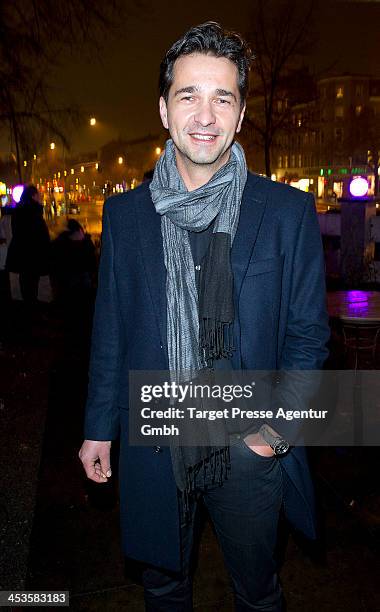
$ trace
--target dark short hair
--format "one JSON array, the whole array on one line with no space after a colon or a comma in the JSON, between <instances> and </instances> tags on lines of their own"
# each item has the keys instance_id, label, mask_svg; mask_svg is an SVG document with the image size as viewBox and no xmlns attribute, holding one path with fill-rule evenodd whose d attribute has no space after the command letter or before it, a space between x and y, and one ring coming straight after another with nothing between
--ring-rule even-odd
<instances>
[{"instance_id":1,"label":"dark short hair","mask_svg":"<svg viewBox=\"0 0 380 612\"><path fill-rule=\"evenodd\" d=\"M220 24L210 21L194 27L189 30L177 41L172 46L167 52L160 65L159 86L159 93L167 103L169 91L173 81L173 70L175 62L179 57L195 53L208 54L218 57L223 57L228 59L234 63L238 71L238 84L242 106L247 96L248 88L248 76L251 62L253 58L252 53L248 45L239 34L223 30Z\"/></svg>"},{"instance_id":2,"label":"dark short hair","mask_svg":"<svg viewBox=\"0 0 380 612\"><path fill-rule=\"evenodd\" d=\"M76 220L74 219L69 219L67 223L68 232L73 233L77 231L82 231L84 232L82 225Z\"/></svg>"},{"instance_id":3,"label":"dark short hair","mask_svg":"<svg viewBox=\"0 0 380 612\"><path fill-rule=\"evenodd\" d=\"M30 184L25 186L20 199L19 204L20 205L22 206L27 204L32 200L35 195L38 195L38 190L35 185Z\"/></svg>"}]
</instances>

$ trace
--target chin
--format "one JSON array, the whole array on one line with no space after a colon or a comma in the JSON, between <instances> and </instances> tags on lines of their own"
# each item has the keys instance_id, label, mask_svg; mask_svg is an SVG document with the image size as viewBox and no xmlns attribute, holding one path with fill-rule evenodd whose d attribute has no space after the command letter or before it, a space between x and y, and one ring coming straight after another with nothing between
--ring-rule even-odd
<instances>
[{"instance_id":1,"label":"chin","mask_svg":"<svg viewBox=\"0 0 380 612\"><path fill-rule=\"evenodd\" d=\"M199 152L195 153L190 151L189 158L193 163L203 165L212 165L216 163L220 162L223 157L223 153L217 152L206 151L204 152Z\"/></svg>"},{"instance_id":2,"label":"chin","mask_svg":"<svg viewBox=\"0 0 380 612\"><path fill-rule=\"evenodd\" d=\"M200 165L213 165L218 162L218 157L206 158L208 157L192 157L191 160L194 163Z\"/></svg>"}]
</instances>

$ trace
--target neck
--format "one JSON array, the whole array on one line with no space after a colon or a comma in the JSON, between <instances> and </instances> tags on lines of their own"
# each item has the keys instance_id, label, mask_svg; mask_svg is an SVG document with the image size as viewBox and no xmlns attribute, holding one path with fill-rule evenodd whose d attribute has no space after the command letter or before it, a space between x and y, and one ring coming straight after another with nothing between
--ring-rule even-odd
<instances>
[{"instance_id":1,"label":"neck","mask_svg":"<svg viewBox=\"0 0 380 612\"><path fill-rule=\"evenodd\" d=\"M185 161L181 155L175 150L177 169L188 191L192 191L197 189L208 183L212 177L222 166L226 164L230 156L230 150L226 151L222 158L218 160L213 164L196 164L188 160Z\"/></svg>"}]
</instances>

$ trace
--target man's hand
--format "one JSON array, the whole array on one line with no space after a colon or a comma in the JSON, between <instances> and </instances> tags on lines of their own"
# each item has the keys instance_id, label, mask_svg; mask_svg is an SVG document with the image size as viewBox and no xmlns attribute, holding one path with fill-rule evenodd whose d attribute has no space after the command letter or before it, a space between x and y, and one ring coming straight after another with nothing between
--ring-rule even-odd
<instances>
[{"instance_id":1,"label":"man's hand","mask_svg":"<svg viewBox=\"0 0 380 612\"><path fill-rule=\"evenodd\" d=\"M107 482L109 477L112 475L110 463L110 455L111 441L101 441L85 440L79 452L79 457L82 463L88 478L97 483L102 483Z\"/></svg>"},{"instance_id":2,"label":"man's hand","mask_svg":"<svg viewBox=\"0 0 380 612\"><path fill-rule=\"evenodd\" d=\"M274 455L274 451L267 443L259 433L250 434L243 439L245 443L251 450L259 455L266 457L270 457Z\"/></svg>"}]
</instances>

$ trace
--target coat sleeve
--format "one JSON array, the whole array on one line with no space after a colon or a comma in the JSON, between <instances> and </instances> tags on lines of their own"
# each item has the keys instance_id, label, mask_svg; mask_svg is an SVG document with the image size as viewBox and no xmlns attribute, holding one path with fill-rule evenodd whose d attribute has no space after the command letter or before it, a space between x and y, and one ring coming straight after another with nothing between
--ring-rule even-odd
<instances>
[{"instance_id":1,"label":"coat sleeve","mask_svg":"<svg viewBox=\"0 0 380 612\"><path fill-rule=\"evenodd\" d=\"M112 440L118 437L119 429L119 409L117 405L117 400L121 354L121 331L118 299L114 271L114 249L109 214L109 201L104 206L102 237L102 245L99 269L98 286L94 315L89 373L89 381L84 430L85 439L96 440Z\"/></svg>"},{"instance_id":2,"label":"coat sleeve","mask_svg":"<svg viewBox=\"0 0 380 612\"><path fill-rule=\"evenodd\" d=\"M291 292L285 340L282 352L281 367L287 369L316 370L321 368L328 355L326 344L330 335L326 302L325 271L324 257L320 230L313 197L310 193L306 199L302 220L300 225L293 263L291 283Z\"/></svg>"},{"instance_id":3,"label":"coat sleeve","mask_svg":"<svg viewBox=\"0 0 380 612\"><path fill-rule=\"evenodd\" d=\"M293 259L291 277L291 289L285 337L279 367L281 375L272 397L272 409L275 414L279 406L287 410L306 410L311 397L318 389L321 379L321 368L328 355L326 344L330 335L326 302L325 273L324 258L320 230L313 197L309 194L306 199ZM278 419L272 426L291 442L297 438L301 423L287 420L280 429Z\"/></svg>"}]
</instances>

